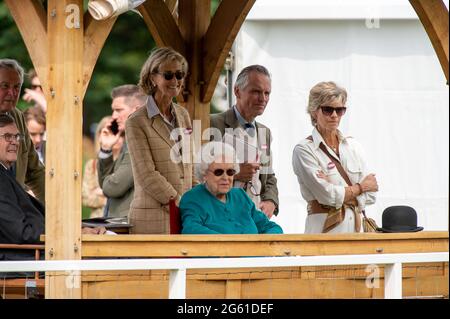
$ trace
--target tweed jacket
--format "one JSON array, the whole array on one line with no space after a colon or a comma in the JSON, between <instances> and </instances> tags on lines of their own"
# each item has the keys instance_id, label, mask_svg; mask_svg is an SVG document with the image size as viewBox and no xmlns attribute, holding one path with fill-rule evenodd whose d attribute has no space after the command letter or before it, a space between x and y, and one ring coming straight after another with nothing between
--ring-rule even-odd
<instances>
[{"instance_id":1,"label":"tweed jacket","mask_svg":"<svg viewBox=\"0 0 450 319\"><path fill-rule=\"evenodd\" d=\"M265 169L260 171L261 190L261 200L264 201L271 200L276 206L274 213L276 216L279 211L279 204L277 184L277 180L271 168L272 163L271 152L271 134L269 128L260 123L256 122L256 128L258 131L258 146L262 153L261 165L266 168L269 173L264 173ZM235 113L231 107L229 110L218 114L214 114L210 116L210 126L218 129L221 133L222 138L227 129L237 129L240 125ZM260 132L265 133L261 136Z\"/></svg>"},{"instance_id":2,"label":"tweed jacket","mask_svg":"<svg viewBox=\"0 0 450 319\"><path fill-rule=\"evenodd\" d=\"M20 141L18 156L15 165L16 175L16 179L23 187L28 186L43 204L45 201L45 167L40 160L32 142L28 131L23 113L19 109L15 108L9 113L14 119L19 132L24 135L24 139Z\"/></svg>"},{"instance_id":3,"label":"tweed jacket","mask_svg":"<svg viewBox=\"0 0 450 319\"><path fill-rule=\"evenodd\" d=\"M117 158L114 162L112 154L110 157L103 159L99 158L97 164L99 184L109 201L108 217L124 217L128 216L130 205L134 195L134 183L133 176L128 148L125 142Z\"/></svg>"},{"instance_id":4,"label":"tweed jacket","mask_svg":"<svg viewBox=\"0 0 450 319\"><path fill-rule=\"evenodd\" d=\"M160 113L150 118L147 107L142 107L130 115L126 123L126 137L130 154L135 187L134 197L131 204L129 215L129 221L132 226L131 233L140 234L169 234L169 222L168 203L171 198L179 199L184 193L192 188L193 184L197 183L193 176L193 148L192 127L189 114L185 108L174 103L172 104L179 135L175 136L176 141L171 138L171 134ZM171 149L174 156L182 155L183 159L176 162L171 159ZM186 143L189 147L183 147L180 152L177 147Z\"/></svg>"}]
</instances>

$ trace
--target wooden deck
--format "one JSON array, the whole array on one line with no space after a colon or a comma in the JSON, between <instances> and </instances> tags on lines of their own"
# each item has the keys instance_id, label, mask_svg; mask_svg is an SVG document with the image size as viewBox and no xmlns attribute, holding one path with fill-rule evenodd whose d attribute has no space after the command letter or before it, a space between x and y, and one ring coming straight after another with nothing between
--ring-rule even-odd
<instances>
[{"instance_id":1,"label":"wooden deck","mask_svg":"<svg viewBox=\"0 0 450 319\"><path fill-rule=\"evenodd\" d=\"M219 257L242 256L270 256L366 254L434 252L449 252L448 232L417 232L419 233L375 234L349 234L331 235L327 234L309 235L304 234L282 235L224 235L220 236L202 235L122 235L112 236L82 235L82 256L86 259L94 258L173 257ZM235 269L189 270L187 276L187 298L194 298L384 298L384 270L381 264L379 268L379 282L367 283L370 268L363 266L301 267L293 267L257 269ZM83 298L168 298L168 271L150 271L114 272L83 272L81 286ZM403 296L407 298L448 298L448 263L404 264L403 269Z\"/></svg>"}]
</instances>

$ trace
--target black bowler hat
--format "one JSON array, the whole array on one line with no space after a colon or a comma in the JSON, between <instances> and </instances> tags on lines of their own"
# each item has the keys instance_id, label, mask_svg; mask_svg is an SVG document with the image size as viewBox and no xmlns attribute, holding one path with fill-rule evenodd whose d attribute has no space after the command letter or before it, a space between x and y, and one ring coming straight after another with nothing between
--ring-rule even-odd
<instances>
[{"instance_id":1,"label":"black bowler hat","mask_svg":"<svg viewBox=\"0 0 450 319\"><path fill-rule=\"evenodd\" d=\"M423 230L423 227L417 227L417 214L415 210L411 207L407 206L390 206L383 211L382 218L382 227L377 229L379 231L388 233L409 232L417 232Z\"/></svg>"}]
</instances>

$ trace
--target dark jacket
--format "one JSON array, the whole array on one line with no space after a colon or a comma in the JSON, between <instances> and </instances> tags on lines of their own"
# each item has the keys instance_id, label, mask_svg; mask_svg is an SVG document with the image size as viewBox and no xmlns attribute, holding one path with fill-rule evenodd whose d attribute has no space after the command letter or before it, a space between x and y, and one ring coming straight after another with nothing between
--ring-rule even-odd
<instances>
[{"instance_id":1,"label":"dark jacket","mask_svg":"<svg viewBox=\"0 0 450 319\"><path fill-rule=\"evenodd\" d=\"M45 227L44 206L36 199L27 193L22 187L7 171L0 163L0 243L9 244L32 244L39 243L39 236L44 233Z\"/></svg>"}]
</instances>

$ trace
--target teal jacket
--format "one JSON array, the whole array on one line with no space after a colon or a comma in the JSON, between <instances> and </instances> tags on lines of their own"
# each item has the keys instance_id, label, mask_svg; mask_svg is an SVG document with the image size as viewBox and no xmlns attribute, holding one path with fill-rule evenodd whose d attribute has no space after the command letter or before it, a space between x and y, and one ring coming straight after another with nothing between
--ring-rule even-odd
<instances>
[{"instance_id":1,"label":"teal jacket","mask_svg":"<svg viewBox=\"0 0 450 319\"><path fill-rule=\"evenodd\" d=\"M274 222L271 222L261 211L257 210L255 205L242 188L232 188L227 194L226 204L219 200L207 190L204 184L200 184L184 194L181 199L180 204L180 209L182 221L182 234L265 234L270 233L275 234L279 234L283 233L281 227Z\"/></svg>"}]
</instances>

